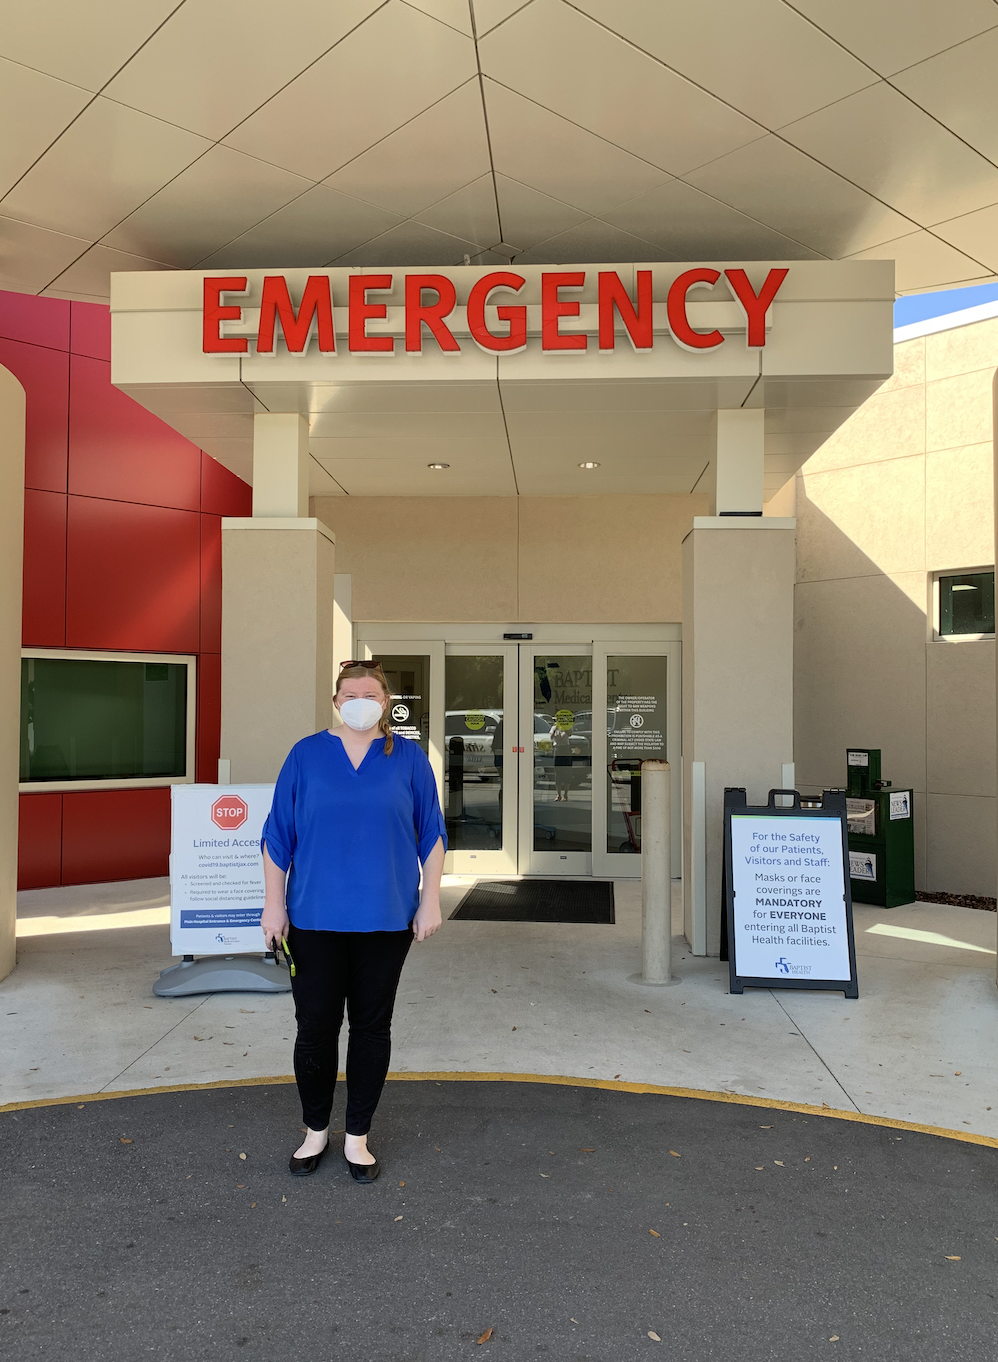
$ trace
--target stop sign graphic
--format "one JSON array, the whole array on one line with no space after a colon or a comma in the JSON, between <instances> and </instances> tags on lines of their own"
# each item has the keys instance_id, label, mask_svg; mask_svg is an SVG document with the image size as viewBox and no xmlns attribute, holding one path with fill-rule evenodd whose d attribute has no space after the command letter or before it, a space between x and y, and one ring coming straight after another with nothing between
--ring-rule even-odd
<instances>
[{"instance_id":1,"label":"stop sign graphic","mask_svg":"<svg viewBox=\"0 0 998 1362\"><path fill-rule=\"evenodd\" d=\"M240 797L235 794L218 798L213 804L211 810L212 821L221 829L228 830L238 829L248 818L248 808L246 802Z\"/></svg>"}]
</instances>

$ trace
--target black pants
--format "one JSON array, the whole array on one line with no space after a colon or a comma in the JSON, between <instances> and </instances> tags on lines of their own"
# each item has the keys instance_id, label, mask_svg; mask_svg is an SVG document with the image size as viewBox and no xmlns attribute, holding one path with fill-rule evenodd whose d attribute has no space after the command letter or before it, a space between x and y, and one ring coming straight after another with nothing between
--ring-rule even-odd
<instances>
[{"instance_id":1,"label":"black pants","mask_svg":"<svg viewBox=\"0 0 998 1362\"><path fill-rule=\"evenodd\" d=\"M400 974L413 938L412 931L341 932L298 929L291 925L287 939L296 967L293 989L298 1027L294 1053L295 1071L305 1125L312 1130L324 1130L329 1124L338 1068L340 1031L346 1002L350 1019L346 1064L347 1099L345 1129L351 1135L367 1135L388 1073L391 1050L391 1020Z\"/></svg>"}]
</instances>

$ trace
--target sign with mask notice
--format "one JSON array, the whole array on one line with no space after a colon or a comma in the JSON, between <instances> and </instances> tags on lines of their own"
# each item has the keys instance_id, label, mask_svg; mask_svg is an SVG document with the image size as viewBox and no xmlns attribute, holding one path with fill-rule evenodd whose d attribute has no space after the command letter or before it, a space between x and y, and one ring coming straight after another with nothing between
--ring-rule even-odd
<instances>
[{"instance_id":1,"label":"sign with mask notice","mask_svg":"<svg viewBox=\"0 0 998 1362\"><path fill-rule=\"evenodd\" d=\"M263 950L260 920L265 892L260 838L273 799L274 785L229 786L188 784L171 786L172 824L170 867L171 891L171 943L175 955L229 955Z\"/></svg>"},{"instance_id":2,"label":"sign with mask notice","mask_svg":"<svg viewBox=\"0 0 998 1362\"><path fill-rule=\"evenodd\" d=\"M771 791L767 807L747 807L743 791L726 791L725 818L725 891L731 993L742 993L744 986L840 990L848 997L858 997L848 859L845 798L840 794L826 791L822 808L802 808L796 792ZM793 795L793 807L777 808L775 798Z\"/></svg>"}]
</instances>

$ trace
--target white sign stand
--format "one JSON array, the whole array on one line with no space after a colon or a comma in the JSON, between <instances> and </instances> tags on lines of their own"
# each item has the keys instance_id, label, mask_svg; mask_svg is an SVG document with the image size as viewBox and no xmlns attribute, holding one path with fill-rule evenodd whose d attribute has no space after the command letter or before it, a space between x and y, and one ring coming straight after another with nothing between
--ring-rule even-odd
<instances>
[{"instance_id":1,"label":"white sign stand","mask_svg":"<svg viewBox=\"0 0 998 1362\"><path fill-rule=\"evenodd\" d=\"M171 882L171 938L174 954L184 956L182 962L163 970L153 990L157 995L171 997L219 991L287 992L291 981L270 955L261 953L260 917L265 894L260 839L273 796L273 785L230 786L193 784L172 786Z\"/></svg>"}]
</instances>

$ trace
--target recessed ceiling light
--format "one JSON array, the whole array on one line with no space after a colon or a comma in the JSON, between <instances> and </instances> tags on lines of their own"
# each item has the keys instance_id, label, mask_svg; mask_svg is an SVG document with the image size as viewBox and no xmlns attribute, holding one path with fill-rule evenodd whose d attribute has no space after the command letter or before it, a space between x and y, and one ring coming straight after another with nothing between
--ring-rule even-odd
<instances>
[{"instance_id":1,"label":"recessed ceiling light","mask_svg":"<svg viewBox=\"0 0 998 1362\"><path fill-rule=\"evenodd\" d=\"M435 462L427 465L428 468L432 470L444 470L450 467L449 463Z\"/></svg>"},{"instance_id":2,"label":"recessed ceiling light","mask_svg":"<svg viewBox=\"0 0 998 1362\"><path fill-rule=\"evenodd\" d=\"M592 470L596 469L600 466L599 462L593 461L583 461L578 464L578 468L586 470Z\"/></svg>"}]
</instances>

